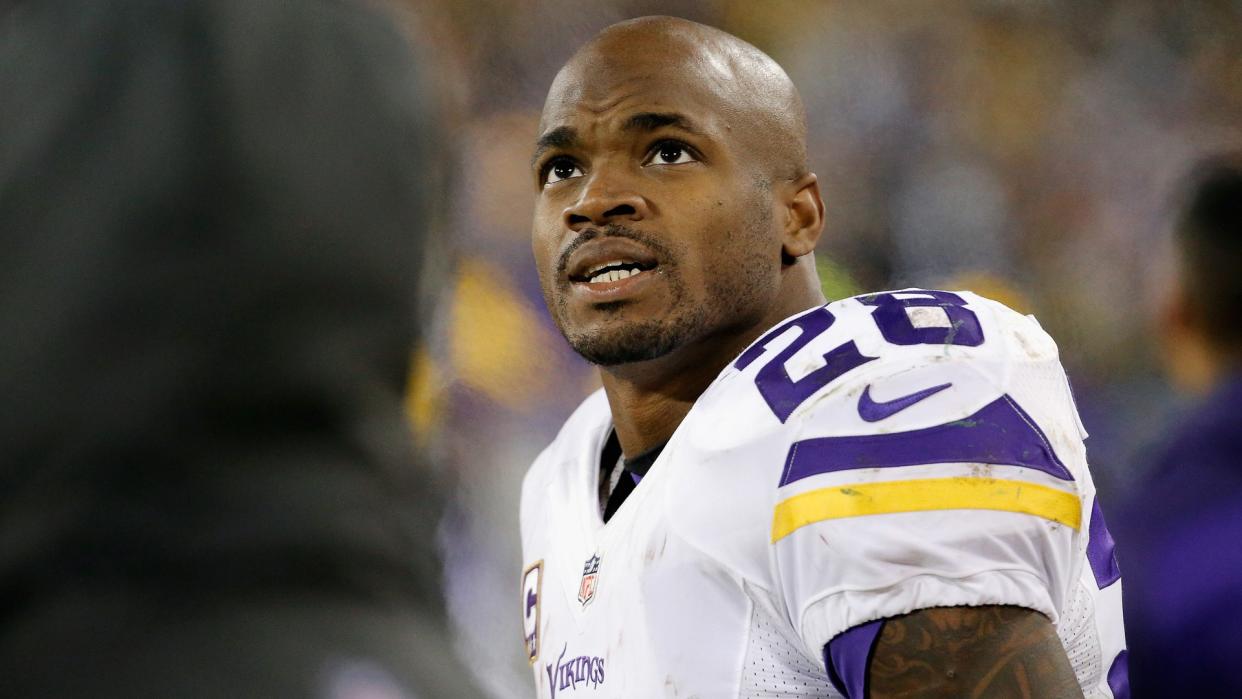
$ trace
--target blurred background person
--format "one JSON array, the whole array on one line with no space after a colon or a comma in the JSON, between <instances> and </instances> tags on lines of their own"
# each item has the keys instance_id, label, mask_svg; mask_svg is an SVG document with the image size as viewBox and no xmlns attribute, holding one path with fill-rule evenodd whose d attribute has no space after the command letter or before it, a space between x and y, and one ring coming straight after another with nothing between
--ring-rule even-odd
<instances>
[{"instance_id":1,"label":"blurred background person","mask_svg":"<svg viewBox=\"0 0 1242 699\"><path fill-rule=\"evenodd\" d=\"M1198 398L1198 405L1173 429L1158 452L1148 476L1138 483L1118 520L1119 561L1127 583L1124 597L1132 683L1137 697L1242 697L1242 680L1236 668L1242 651L1242 517L1242 321L1242 157L1210 161L1196 172L1175 228L1176 277L1161 331L1168 371L1177 386Z\"/></svg>"},{"instance_id":2,"label":"blurred background person","mask_svg":"<svg viewBox=\"0 0 1242 699\"><path fill-rule=\"evenodd\" d=\"M391 16L347 0L278 3L243 0L0 2L0 695L11 697L299 697L401 699L474 696L466 670L453 659L443 616L434 540L441 497L433 472L416 466L403 409L412 348L419 338L415 302L442 167L433 90Z\"/></svg>"}]
</instances>

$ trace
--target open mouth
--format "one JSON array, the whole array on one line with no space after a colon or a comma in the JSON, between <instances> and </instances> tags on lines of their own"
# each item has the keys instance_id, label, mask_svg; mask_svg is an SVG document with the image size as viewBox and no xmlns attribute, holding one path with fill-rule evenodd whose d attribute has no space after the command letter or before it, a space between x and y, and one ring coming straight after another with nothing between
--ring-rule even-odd
<instances>
[{"instance_id":1,"label":"open mouth","mask_svg":"<svg viewBox=\"0 0 1242 699\"><path fill-rule=\"evenodd\" d=\"M569 276L572 282L596 284L601 283L616 282L655 268L656 263L647 263L624 259L617 259L590 266L584 273Z\"/></svg>"}]
</instances>

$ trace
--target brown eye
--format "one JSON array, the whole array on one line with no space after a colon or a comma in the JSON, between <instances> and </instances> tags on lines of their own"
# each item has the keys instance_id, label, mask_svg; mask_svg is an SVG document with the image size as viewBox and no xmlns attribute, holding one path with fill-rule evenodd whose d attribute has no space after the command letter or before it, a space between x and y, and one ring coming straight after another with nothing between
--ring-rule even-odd
<instances>
[{"instance_id":1,"label":"brown eye","mask_svg":"<svg viewBox=\"0 0 1242 699\"><path fill-rule=\"evenodd\" d=\"M571 160L564 158L558 158L549 162L545 170L545 185L580 176L583 174L580 168Z\"/></svg>"},{"instance_id":2,"label":"brown eye","mask_svg":"<svg viewBox=\"0 0 1242 699\"><path fill-rule=\"evenodd\" d=\"M673 165L694 162L698 160L692 153L688 146L676 141L662 141L654 146L644 165Z\"/></svg>"},{"instance_id":3,"label":"brown eye","mask_svg":"<svg viewBox=\"0 0 1242 699\"><path fill-rule=\"evenodd\" d=\"M667 144L659 148L658 155L661 160L666 163L675 163L680 159L684 151L679 145Z\"/></svg>"}]
</instances>

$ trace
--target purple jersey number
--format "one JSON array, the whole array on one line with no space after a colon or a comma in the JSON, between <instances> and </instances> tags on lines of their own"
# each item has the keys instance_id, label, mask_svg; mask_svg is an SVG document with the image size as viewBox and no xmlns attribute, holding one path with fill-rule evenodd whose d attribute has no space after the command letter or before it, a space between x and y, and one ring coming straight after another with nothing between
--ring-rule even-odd
<instances>
[{"instance_id":1,"label":"purple jersey number","mask_svg":"<svg viewBox=\"0 0 1242 699\"><path fill-rule=\"evenodd\" d=\"M852 340L824 354L825 365L795 382L784 368L785 362L812 340L830 328L835 323L835 316L825 308L821 307L774 329L742 355L735 364L742 370L760 356L770 341L795 326L802 331L795 340L758 371L755 382L762 396L781 422L785 422L800 404L821 388L850 370L876 358L863 356Z\"/></svg>"},{"instance_id":2,"label":"purple jersey number","mask_svg":"<svg viewBox=\"0 0 1242 699\"><path fill-rule=\"evenodd\" d=\"M875 359L862 354L851 340L823 354L825 365L796 381L786 372L785 363L789 358L831 327L837 319L824 306L774 328L739 357L734 366L743 370L761 356L770 342L795 326L801 331L796 339L758 371L754 382L764 399L782 424L806 400L820 389L849 371ZM872 317L886 341L898 345L928 344L981 345L984 338L977 316L965 307L966 301L956 294L940 291L912 290L871 295L857 299L863 304L876 307ZM931 314L930 321L944 319L948 322L914 324L909 309L941 308L939 318Z\"/></svg>"},{"instance_id":3,"label":"purple jersey number","mask_svg":"<svg viewBox=\"0 0 1242 699\"><path fill-rule=\"evenodd\" d=\"M892 292L860 297L859 301L863 304L876 307L873 318L885 339L895 345L933 344L969 346L980 346L984 340L983 332L976 315L965 307L966 301L959 296L950 292L930 290L917 290L908 292ZM916 325L911 309L938 309L927 314L932 323L925 325Z\"/></svg>"}]
</instances>

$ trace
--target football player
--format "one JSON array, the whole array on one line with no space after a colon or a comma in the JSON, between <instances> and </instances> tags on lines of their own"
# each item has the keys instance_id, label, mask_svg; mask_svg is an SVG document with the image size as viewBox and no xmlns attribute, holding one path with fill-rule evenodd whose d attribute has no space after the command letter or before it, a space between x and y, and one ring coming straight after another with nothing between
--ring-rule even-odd
<instances>
[{"instance_id":1,"label":"football player","mask_svg":"<svg viewBox=\"0 0 1242 699\"><path fill-rule=\"evenodd\" d=\"M824 223L824 205L805 157L805 116L798 92L774 60L732 35L680 19L642 18L609 27L575 54L549 88L532 165L537 198L532 245L548 308L572 347L601 370L603 389L585 401L530 469L522 494L522 604L528 653L541 697L1018 697L1121 697L1127 692L1119 576L1087 466L1079 421L1055 344L1034 320L971 293L911 289L860 296L825 305L811 257Z\"/></svg>"}]
</instances>

